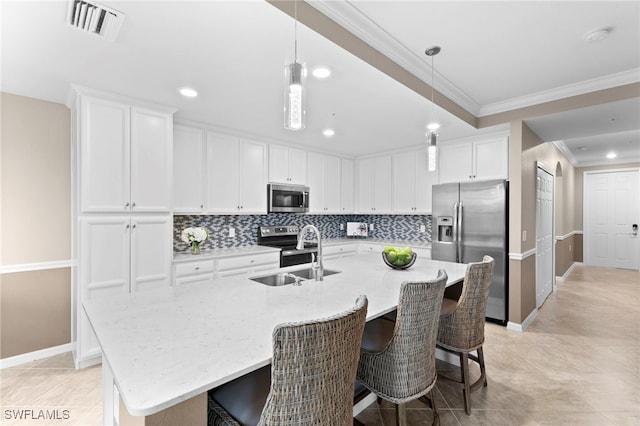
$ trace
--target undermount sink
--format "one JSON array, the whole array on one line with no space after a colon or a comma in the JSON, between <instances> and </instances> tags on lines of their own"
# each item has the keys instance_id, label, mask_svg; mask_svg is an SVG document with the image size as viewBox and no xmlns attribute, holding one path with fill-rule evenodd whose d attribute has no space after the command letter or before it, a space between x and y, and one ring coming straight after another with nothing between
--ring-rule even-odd
<instances>
[{"instance_id":1,"label":"undermount sink","mask_svg":"<svg viewBox=\"0 0 640 426\"><path fill-rule=\"evenodd\" d=\"M295 275L304 279L312 279L313 277L313 272L312 268L308 268L306 269L291 271L290 273ZM323 275L324 277L335 274L339 273L340 271L325 269Z\"/></svg>"},{"instance_id":2,"label":"undermount sink","mask_svg":"<svg viewBox=\"0 0 640 426\"><path fill-rule=\"evenodd\" d=\"M296 281L293 277L285 275L285 273L278 273L278 274L256 277L249 278L252 280L268 286L280 286L292 284Z\"/></svg>"},{"instance_id":3,"label":"undermount sink","mask_svg":"<svg viewBox=\"0 0 640 426\"><path fill-rule=\"evenodd\" d=\"M279 273L275 274L263 276L253 277L249 279L268 286L280 286L289 285L295 283L295 278L285 273ZM313 278L313 272L312 268L302 269L303 270L290 271L289 274L293 274L303 280L308 280ZM341 271L329 270L324 270L324 276L327 276L339 273Z\"/></svg>"}]
</instances>

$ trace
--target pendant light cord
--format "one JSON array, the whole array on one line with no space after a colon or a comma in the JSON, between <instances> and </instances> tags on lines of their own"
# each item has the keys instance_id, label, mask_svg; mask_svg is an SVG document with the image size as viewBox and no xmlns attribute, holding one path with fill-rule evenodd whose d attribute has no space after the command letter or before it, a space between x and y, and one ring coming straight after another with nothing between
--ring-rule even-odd
<instances>
[{"instance_id":1,"label":"pendant light cord","mask_svg":"<svg viewBox=\"0 0 640 426\"><path fill-rule=\"evenodd\" d=\"M432 76L431 83L432 95L431 99L432 103L431 107L432 111L432 122L435 122L434 107L434 58L435 54L431 56L432 62Z\"/></svg>"},{"instance_id":2,"label":"pendant light cord","mask_svg":"<svg viewBox=\"0 0 640 426\"><path fill-rule=\"evenodd\" d=\"M294 0L294 63L297 63L297 12L297 0Z\"/></svg>"}]
</instances>

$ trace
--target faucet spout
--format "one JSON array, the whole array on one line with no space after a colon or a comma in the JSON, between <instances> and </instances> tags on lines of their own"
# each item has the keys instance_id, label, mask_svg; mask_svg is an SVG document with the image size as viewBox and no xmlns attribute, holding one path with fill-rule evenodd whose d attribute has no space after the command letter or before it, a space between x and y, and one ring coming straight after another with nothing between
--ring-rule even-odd
<instances>
[{"instance_id":1,"label":"faucet spout","mask_svg":"<svg viewBox=\"0 0 640 426\"><path fill-rule=\"evenodd\" d=\"M314 271L314 277L316 281L322 281L323 279L324 270L322 258L322 247L321 234L318 228L314 225L308 224L303 227L300 231L298 235L297 243L296 248L300 250L304 249L304 239L305 233L309 230L315 233L317 240L317 254L316 261L312 261L312 267Z\"/></svg>"}]
</instances>

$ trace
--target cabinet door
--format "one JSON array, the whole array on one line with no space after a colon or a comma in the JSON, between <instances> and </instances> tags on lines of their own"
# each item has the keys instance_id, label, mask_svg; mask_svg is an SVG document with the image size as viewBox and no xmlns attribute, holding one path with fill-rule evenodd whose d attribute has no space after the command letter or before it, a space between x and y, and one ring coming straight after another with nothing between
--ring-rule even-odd
<instances>
[{"instance_id":1,"label":"cabinet door","mask_svg":"<svg viewBox=\"0 0 640 426\"><path fill-rule=\"evenodd\" d=\"M89 97L81 97L81 107L79 153L80 163L80 202L82 212L124 212L130 209L129 153L130 147L130 124L129 107L126 105Z\"/></svg>"},{"instance_id":2,"label":"cabinet door","mask_svg":"<svg viewBox=\"0 0 640 426\"><path fill-rule=\"evenodd\" d=\"M393 155L393 209L394 213L399 213L403 214L414 213L416 205L414 196L416 187L415 166L416 164L414 152L412 151Z\"/></svg>"},{"instance_id":3,"label":"cabinet door","mask_svg":"<svg viewBox=\"0 0 640 426\"><path fill-rule=\"evenodd\" d=\"M131 108L131 201L132 211L141 212L170 212L172 205L172 177L173 127L173 120L172 115L139 108Z\"/></svg>"},{"instance_id":4,"label":"cabinet door","mask_svg":"<svg viewBox=\"0 0 640 426\"><path fill-rule=\"evenodd\" d=\"M173 155L173 190L174 212L204 212L204 203L206 179L205 172L206 157L205 152L204 133L202 129L178 125L174 125Z\"/></svg>"},{"instance_id":5,"label":"cabinet door","mask_svg":"<svg viewBox=\"0 0 640 426\"><path fill-rule=\"evenodd\" d=\"M354 161L347 159L341 159L341 213L352 213L354 210Z\"/></svg>"},{"instance_id":6,"label":"cabinet door","mask_svg":"<svg viewBox=\"0 0 640 426\"><path fill-rule=\"evenodd\" d=\"M80 253L80 280L81 300L87 300L129 293L130 289L129 285L130 227L130 216L100 217L81 220L81 233L82 237Z\"/></svg>"},{"instance_id":7,"label":"cabinet door","mask_svg":"<svg viewBox=\"0 0 640 426\"><path fill-rule=\"evenodd\" d=\"M474 156L473 160L474 166L474 179L478 180L501 179L508 179L508 137L498 138L474 142Z\"/></svg>"},{"instance_id":8,"label":"cabinet door","mask_svg":"<svg viewBox=\"0 0 640 426\"><path fill-rule=\"evenodd\" d=\"M358 160L357 170L358 176L357 191L358 207L358 211L362 213L373 213L374 209L374 184L373 180L374 172L374 159L369 158L367 159Z\"/></svg>"},{"instance_id":9,"label":"cabinet door","mask_svg":"<svg viewBox=\"0 0 640 426\"><path fill-rule=\"evenodd\" d=\"M226 213L239 211L238 188L238 161L239 143L236 137L222 135L211 132L207 132L207 210L211 212Z\"/></svg>"},{"instance_id":10,"label":"cabinet door","mask_svg":"<svg viewBox=\"0 0 640 426\"><path fill-rule=\"evenodd\" d=\"M160 217L153 217L135 218L131 220L131 293L169 287L171 274L172 240L172 229L173 225L171 216L164 216Z\"/></svg>"},{"instance_id":11,"label":"cabinet door","mask_svg":"<svg viewBox=\"0 0 640 426\"><path fill-rule=\"evenodd\" d=\"M325 186L326 188L325 169L325 156L324 155L311 152L309 155L309 197L309 213L323 213L326 207Z\"/></svg>"},{"instance_id":12,"label":"cabinet door","mask_svg":"<svg viewBox=\"0 0 640 426\"><path fill-rule=\"evenodd\" d=\"M326 213L337 214L341 212L341 163L340 158L331 156L326 156L325 161L325 203Z\"/></svg>"},{"instance_id":13,"label":"cabinet door","mask_svg":"<svg viewBox=\"0 0 640 426\"><path fill-rule=\"evenodd\" d=\"M438 163L439 183L464 182L472 180L473 173L472 170L472 143L459 143L457 144L439 144L438 149Z\"/></svg>"},{"instance_id":14,"label":"cabinet door","mask_svg":"<svg viewBox=\"0 0 640 426\"><path fill-rule=\"evenodd\" d=\"M241 213L267 214L267 145L263 143L245 140L242 140L240 144L239 159L238 169L240 173L239 178L239 204Z\"/></svg>"},{"instance_id":15,"label":"cabinet door","mask_svg":"<svg viewBox=\"0 0 640 426\"><path fill-rule=\"evenodd\" d=\"M438 176L437 171L428 171L428 161L426 149L415 151L415 205L414 213L430 214L432 211L432 186L438 183Z\"/></svg>"},{"instance_id":16,"label":"cabinet door","mask_svg":"<svg viewBox=\"0 0 640 426\"><path fill-rule=\"evenodd\" d=\"M269 182L289 183L289 148L277 145L269 145Z\"/></svg>"},{"instance_id":17,"label":"cabinet door","mask_svg":"<svg viewBox=\"0 0 640 426\"><path fill-rule=\"evenodd\" d=\"M392 167L391 156L375 157L374 166L374 172L373 179L375 191L374 196L374 213L391 213L392 209Z\"/></svg>"},{"instance_id":18,"label":"cabinet door","mask_svg":"<svg viewBox=\"0 0 640 426\"><path fill-rule=\"evenodd\" d=\"M307 184L307 152L305 151L293 148L289 148L289 154L288 158L289 168L289 183L305 185Z\"/></svg>"}]
</instances>

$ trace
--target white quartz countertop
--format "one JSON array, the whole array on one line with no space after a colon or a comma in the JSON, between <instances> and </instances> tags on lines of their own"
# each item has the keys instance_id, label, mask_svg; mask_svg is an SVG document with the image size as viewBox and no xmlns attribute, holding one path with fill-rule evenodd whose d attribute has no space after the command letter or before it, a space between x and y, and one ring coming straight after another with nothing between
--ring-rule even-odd
<instances>
[{"instance_id":1,"label":"white quartz countertop","mask_svg":"<svg viewBox=\"0 0 640 426\"><path fill-rule=\"evenodd\" d=\"M448 285L461 281L467 265L420 258L408 270L392 270L382 262L380 253L366 253L324 262L325 269L342 271L319 282L311 280L303 281L301 286L270 287L250 280L248 276L267 275L262 273L217 279L208 283L184 285L117 298L85 301L84 307L103 351L103 358L110 366L121 397L130 413L136 416L150 415L188 399L269 363L272 355L272 331L278 323L317 319L336 314L352 307L359 294L367 295L369 301L367 319L372 319L394 309L397 303L401 282L408 280L427 280L435 278L440 267L448 273ZM300 269L309 265L298 265L284 270Z\"/></svg>"}]
</instances>

